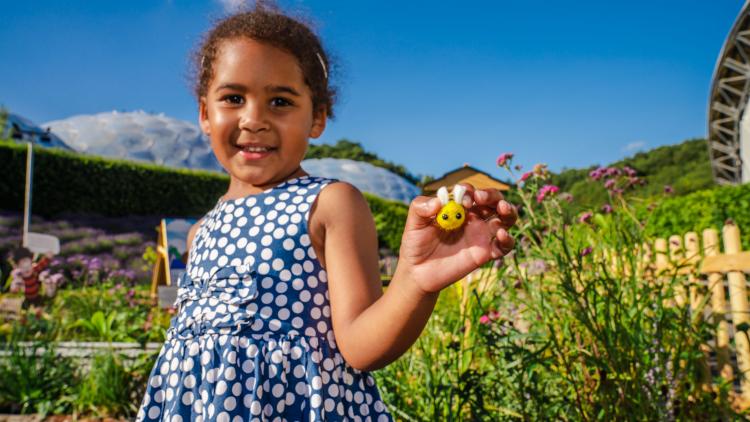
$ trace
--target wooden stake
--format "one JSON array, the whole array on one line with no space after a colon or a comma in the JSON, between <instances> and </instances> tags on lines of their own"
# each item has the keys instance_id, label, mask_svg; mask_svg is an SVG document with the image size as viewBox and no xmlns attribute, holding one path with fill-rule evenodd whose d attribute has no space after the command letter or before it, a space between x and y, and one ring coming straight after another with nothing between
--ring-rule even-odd
<instances>
[{"instance_id":1,"label":"wooden stake","mask_svg":"<svg viewBox=\"0 0 750 422\"><path fill-rule=\"evenodd\" d=\"M746 284L744 273L736 271L728 272L729 288L732 320L735 328L735 340L738 368L742 375L741 380L741 391L742 399L746 404L750 399L750 384L747 378L750 373L750 344L747 331L742 331L737 328L750 323L750 307L748 303ZM739 228L736 225L730 224L724 226L722 235L724 244L724 249L726 254L734 254L739 253L741 249Z\"/></svg>"},{"instance_id":2,"label":"wooden stake","mask_svg":"<svg viewBox=\"0 0 750 422\"><path fill-rule=\"evenodd\" d=\"M733 369L729 362L729 346L730 340L728 323L726 319L726 315L728 311L723 280L724 276L720 273L713 273L708 275L708 286L711 293L711 311L714 322L717 326L716 343L717 368L721 377L731 382L734 378ZM713 229L707 229L703 231L703 245L704 255L707 257L719 255L719 239L717 230Z\"/></svg>"},{"instance_id":3,"label":"wooden stake","mask_svg":"<svg viewBox=\"0 0 750 422\"><path fill-rule=\"evenodd\" d=\"M703 309L704 296L700 284L700 279L695 276L694 270L688 277L689 285L689 296L691 315L693 322L700 325L704 318ZM700 260L700 250L698 234L694 232L688 232L684 238L686 261L691 269L695 270ZM710 352L710 348L707 344L703 344L699 347L703 353L703 358L699 361L700 377L701 383L705 386L711 385L711 377L710 368L708 362L708 356Z\"/></svg>"}]
</instances>

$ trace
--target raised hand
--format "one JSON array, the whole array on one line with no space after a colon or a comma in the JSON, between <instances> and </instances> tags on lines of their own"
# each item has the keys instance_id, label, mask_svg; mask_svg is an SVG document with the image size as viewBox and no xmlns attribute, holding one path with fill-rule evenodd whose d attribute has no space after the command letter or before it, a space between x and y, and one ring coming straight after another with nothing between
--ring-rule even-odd
<instances>
[{"instance_id":1,"label":"raised hand","mask_svg":"<svg viewBox=\"0 0 750 422\"><path fill-rule=\"evenodd\" d=\"M475 190L472 185L463 184L468 188L462 203L467 212L466 221L463 227L451 232L443 231L434 220L442 205L437 198L421 196L414 199L410 205L401 245L398 271L404 276L410 278L424 293L434 293L460 279L491 259L499 259L513 249L514 241L507 231L516 221L517 215L514 207L506 201L498 190L492 189Z\"/></svg>"}]
</instances>

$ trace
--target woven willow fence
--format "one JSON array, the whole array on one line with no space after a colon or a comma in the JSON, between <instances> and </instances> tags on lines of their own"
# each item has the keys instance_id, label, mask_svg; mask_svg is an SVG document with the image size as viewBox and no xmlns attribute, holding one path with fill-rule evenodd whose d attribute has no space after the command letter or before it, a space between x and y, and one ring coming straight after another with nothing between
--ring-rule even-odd
<instances>
[{"instance_id":1,"label":"woven willow fence","mask_svg":"<svg viewBox=\"0 0 750 422\"><path fill-rule=\"evenodd\" d=\"M690 307L696 318L708 318L716 324L717 331L711 343L704 346L706 358L702 374L702 382L709 384L714 373L729 381L739 381L738 404L742 407L750 406L750 342L747 335L750 330L750 310L745 272L750 272L750 251L742 252L739 227L731 224L723 226L720 243L718 230L712 229L704 230L701 236L692 231L683 236L673 235L666 239L657 239L651 244L643 245L643 271L647 276L664 277L680 274L687 277L687 282L678 288L670 305ZM732 365L734 355L736 359L736 368Z\"/></svg>"}]
</instances>

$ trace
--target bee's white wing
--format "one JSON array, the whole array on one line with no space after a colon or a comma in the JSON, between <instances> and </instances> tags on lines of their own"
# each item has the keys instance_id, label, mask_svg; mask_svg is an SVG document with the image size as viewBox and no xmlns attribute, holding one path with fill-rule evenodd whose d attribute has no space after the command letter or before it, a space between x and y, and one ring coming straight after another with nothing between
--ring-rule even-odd
<instances>
[{"instance_id":1,"label":"bee's white wing","mask_svg":"<svg viewBox=\"0 0 750 422\"><path fill-rule=\"evenodd\" d=\"M466 191L467 190L465 186L461 185L455 185L453 189L454 201L459 204L461 204L463 198Z\"/></svg>"},{"instance_id":2,"label":"bee's white wing","mask_svg":"<svg viewBox=\"0 0 750 422\"><path fill-rule=\"evenodd\" d=\"M437 193L437 197L438 197L442 205L444 205L448 204L449 200L449 194L447 189L444 185L438 189Z\"/></svg>"}]
</instances>

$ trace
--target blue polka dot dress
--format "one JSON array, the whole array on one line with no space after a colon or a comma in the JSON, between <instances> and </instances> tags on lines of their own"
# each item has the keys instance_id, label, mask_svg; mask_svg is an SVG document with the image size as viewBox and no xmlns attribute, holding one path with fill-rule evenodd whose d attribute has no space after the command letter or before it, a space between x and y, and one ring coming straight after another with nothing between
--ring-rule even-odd
<instances>
[{"instance_id":1,"label":"blue polka dot dress","mask_svg":"<svg viewBox=\"0 0 750 422\"><path fill-rule=\"evenodd\" d=\"M178 282L178 308L149 379L147 390L135 420L198 421L390 421L391 417L380 397L372 376L347 365L337 348L332 327L326 272L317 259L307 228L310 208L321 189L335 180L308 176L292 179L256 195L219 202L203 219L193 241L186 273Z\"/></svg>"}]
</instances>

